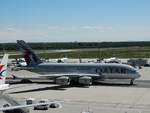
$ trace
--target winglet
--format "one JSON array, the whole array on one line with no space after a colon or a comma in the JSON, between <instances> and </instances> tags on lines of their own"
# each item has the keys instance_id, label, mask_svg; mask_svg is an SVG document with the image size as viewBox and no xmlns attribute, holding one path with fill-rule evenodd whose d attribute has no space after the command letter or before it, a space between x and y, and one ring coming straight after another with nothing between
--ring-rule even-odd
<instances>
[{"instance_id":1,"label":"winglet","mask_svg":"<svg viewBox=\"0 0 150 113\"><path fill-rule=\"evenodd\" d=\"M4 54L4 55L1 62L0 67L0 84L5 84L5 80L7 72L7 68L8 58L8 54Z\"/></svg>"}]
</instances>

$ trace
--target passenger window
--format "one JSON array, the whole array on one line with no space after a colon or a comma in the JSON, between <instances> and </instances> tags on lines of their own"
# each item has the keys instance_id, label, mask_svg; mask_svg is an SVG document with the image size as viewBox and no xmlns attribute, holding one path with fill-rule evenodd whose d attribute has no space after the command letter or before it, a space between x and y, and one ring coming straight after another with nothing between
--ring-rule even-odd
<instances>
[{"instance_id":1,"label":"passenger window","mask_svg":"<svg viewBox=\"0 0 150 113\"><path fill-rule=\"evenodd\" d=\"M119 73L119 71L117 67L115 70L116 73Z\"/></svg>"},{"instance_id":2,"label":"passenger window","mask_svg":"<svg viewBox=\"0 0 150 113\"><path fill-rule=\"evenodd\" d=\"M109 67L109 72L112 73L113 73L113 68L111 67Z\"/></svg>"},{"instance_id":3,"label":"passenger window","mask_svg":"<svg viewBox=\"0 0 150 113\"><path fill-rule=\"evenodd\" d=\"M106 67L104 69L104 73L108 73L108 71Z\"/></svg>"},{"instance_id":4,"label":"passenger window","mask_svg":"<svg viewBox=\"0 0 150 113\"><path fill-rule=\"evenodd\" d=\"M116 73L116 69L114 68L112 68L112 73Z\"/></svg>"},{"instance_id":5,"label":"passenger window","mask_svg":"<svg viewBox=\"0 0 150 113\"><path fill-rule=\"evenodd\" d=\"M102 73L102 68L98 68L100 69L96 69L97 74L98 73Z\"/></svg>"},{"instance_id":6,"label":"passenger window","mask_svg":"<svg viewBox=\"0 0 150 113\"><path fill-rule=\"evenodd\" d=\"M112 73L112 68L108 67L106 68L105 69L105 73Z\"/></svg>"},{"instance_id":7,"label":"passenger window","mask_svg":"<svg viewBox=\"0 0 150 113\"><path fill-rule=\"evenodd\" d=\"M121 73L121 69L120 68L116 68L116 73Z\"/></svg>"},{"instance_id":8,"label":"passenger window","mask_svg":"<svg viewBox=\"0 0 150 113\"><path fill-rule=\"evenodd\" d=\"M131 72L127 69L123 69L122 67L121 72L122 73L128 73Z\"/></svg>"},{"instance_id":9,"label":"passenger window","mask_svg":"<svg viewBox=\"0 0 150 113\"><path fill-rule=\"evenodd\" d=\"M105 69L103 68L101 68L101 72L104 73L105 73Z\"/></svg>"},{"instance_id":10,"label":"passenger window","mask_svg":"<svg viewBox=\"0 0 150 113\"><path fill-rule=\"evenodd\" d=\"M118 73L121 73L121 69L119 67L118 69Z\"/></svg>"},{"instance_id":11,"label":"passenger window","mask_svg":"<svg viewBox=\"0 0 150 113\"><path fill-rule=\"evenodd\" d=\"M121 68L121 73L125 73L125 69Z\"/></svg>"},{"instance_id":12,"label":"passenger window","mask_svg":"<svg viewBox=\"0 0 150 113\"><path fill-rule=\"evenodd\" d=\"M100 72L103 73L104 72L102 67L101 69L100 67Z\"/></svg>"}]
</instances>

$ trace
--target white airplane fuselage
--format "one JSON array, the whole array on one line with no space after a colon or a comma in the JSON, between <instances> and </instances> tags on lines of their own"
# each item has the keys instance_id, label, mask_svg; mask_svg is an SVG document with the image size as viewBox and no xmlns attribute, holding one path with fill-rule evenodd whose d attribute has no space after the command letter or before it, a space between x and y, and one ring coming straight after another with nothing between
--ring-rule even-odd
<instances>
[{"instance_id":1,"label":"white airplane fuselage","mask_svg":"<svg viewBox=\"0 0 150 113\"><path fill-rule=\"evenodd\" d=\"M68 73L83 74L81 73L89 74L89 77L91 73L92 74L96 74L100 76L97 77L96 75L96 78L97 78L102 79L135 79L140 77L141 75L136 70L136 69L128 65L113 63L115 64L109 64L101 63L103 64L94 63L96 64L86 63L40 63L42 64L32 66L28 69L34 72L37 72L41 74L51 74ZM94 77L91 76L93 79Z\"/></svg>"}]
</instances>

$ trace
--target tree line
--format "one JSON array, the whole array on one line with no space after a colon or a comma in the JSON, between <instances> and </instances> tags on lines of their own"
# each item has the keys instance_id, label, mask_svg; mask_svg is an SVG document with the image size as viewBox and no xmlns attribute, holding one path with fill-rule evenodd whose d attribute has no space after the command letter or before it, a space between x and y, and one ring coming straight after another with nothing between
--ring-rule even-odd
<instances>
[{"instance_id":1,"label":"tree line","mask_svg":"<svg viewBox=\"0 0 150 113\"><path fill-rule=\"evenodd\" d=\"M39 50L43 50L58 49L73 49L88 48L103 48L118 47L132 47L136 46L141 47L150 47L150 41L140 41L135 42L72 42L56 43L28 43L31 47L31 48ZM14 50L18 51L19 49L18 45L15 43L0 43L0 50Z\"/></svg>"}]
</instances>

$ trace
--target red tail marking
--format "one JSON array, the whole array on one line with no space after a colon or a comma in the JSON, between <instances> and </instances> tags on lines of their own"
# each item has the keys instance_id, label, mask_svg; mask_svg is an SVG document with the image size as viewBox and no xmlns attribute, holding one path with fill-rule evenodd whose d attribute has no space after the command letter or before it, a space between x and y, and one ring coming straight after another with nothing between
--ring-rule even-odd
<instances>
[{"instance_id":1,"label":"red tail marking","mask_svg":"<svg viewBox=\"0 0 150 113\"><path fill-rule=\"evenodd\" d=\"M4 66L5 65L0 65L0 72ZM0 80L3 80L3 77L1 77L1 71L0 73Z\"/></svg>"},{"instance_id":2,"label":"red tail marking","mask_svg":"<svg viewBox=\"0 0 150 113\"><path fill-rule=\"evenodd\" d=\"M0 65L0 72L4 66L5 65Z\"/></svg>"}]
</instances>

